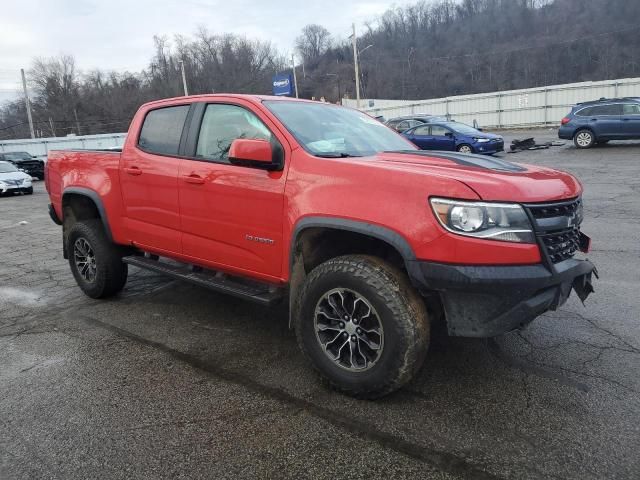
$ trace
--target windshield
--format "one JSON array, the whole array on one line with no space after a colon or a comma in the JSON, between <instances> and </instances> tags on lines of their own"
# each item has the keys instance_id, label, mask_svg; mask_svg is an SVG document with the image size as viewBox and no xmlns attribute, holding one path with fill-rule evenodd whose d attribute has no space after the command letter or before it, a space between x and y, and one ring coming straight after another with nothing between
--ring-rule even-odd
<instances>
[{"instance_id":1,"label":"windshield","mask_svg":"<svg viewBox=\"0 0 640 480\"><path fill-rule=\"evenodd\" d=\"M6 153L5 152L4 157L9 160L26 160L31 158L31 157L28 153L24 152L12 152L10 153Z\"/></svg>"},{"instance_id":2,"label":"windshield","mask_svg":"<svg viewBox=\"0 0 640 480\"><path fill-rule=\"evenodd\" d=\"M19 171L14 165L7 162L0 162L0 173L8 173L15 172Z\"/></svg>"},{"instance_id":3,"label":"windshield","mask_svg":"<svg viewBox=\"0 0 640 480\"><path fill-rule=\"evenodd\" d=\"M415 149L417 148L378 121L363 113L350 109L327 104L286 101L268 101L264 104L274 113L305 150L316 156L329 157L364 156L373 155L382 151Z\"/></svg>"},{"instance_id":4,"label":"windshield","mask_svg":"<svg viewBox=\"0 0 640 480\"><path fill-rule=\"evenodd\" d=\"M450 128L459 133L467 135L478 135L478 134L482 135L482 132L481 132L474 128L464 124L456 123L454 124L447 124Z\"/></svg>"}]
</instances>

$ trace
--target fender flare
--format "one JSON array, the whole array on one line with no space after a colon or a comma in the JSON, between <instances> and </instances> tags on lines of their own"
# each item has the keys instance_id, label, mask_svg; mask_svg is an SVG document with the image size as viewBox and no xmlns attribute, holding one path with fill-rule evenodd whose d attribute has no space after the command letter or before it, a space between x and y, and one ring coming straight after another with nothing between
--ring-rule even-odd
<instances>
[{"instance_id":1,"label":"fender flare","mask_svg":"<svg viewBox=\"0 0 640 480\"><path fill-rule=\"evenodd\" d=\"M396 249L402 257L407 267L416 260L416 255L406 239L397 232L386 227L365 222L335 217L312 216L303 218L296 223L291 239L289 257L289 272L293 269L295 258L295 245L302 231L309 228L324 228L348 231L365 235L384 241Z\"/></svg>"},{"instance_id":2,"label":"fender flare","mask_svg":"<svg viewBox=\"0 0 640 480\"><path fill-rule=\"evenodd\" d=\"M101 198L97 192L88 188L80 187L69 187L64 189L62 197L62 203L64 206L64 199L66 195L71 194L83 196L88 198L93 202L97 209L106 234L110 242L113 241L112 235L105 209ZM62 220L64 223L64 208L62 213L63 217Z\"/></svg>"}]
</instances>

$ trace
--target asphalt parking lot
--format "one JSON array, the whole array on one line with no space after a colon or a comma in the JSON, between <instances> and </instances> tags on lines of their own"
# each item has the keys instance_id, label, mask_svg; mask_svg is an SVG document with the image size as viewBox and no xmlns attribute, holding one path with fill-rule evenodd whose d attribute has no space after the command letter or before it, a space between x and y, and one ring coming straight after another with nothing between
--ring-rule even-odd
<instances>
[{"instance_id":1,"label":"asphalt parking lot","mask_svg":"<svg viewBox=\"0 0 640 480\"><path fill-rule=\"evenodd\" d=\"M49 220L43 182L36 182L34 196L0 197L0 479L45 478L552 478L571 479L640 479L640 143L615 143L581 152L568 142L564 147L502 155L509 160L557 167L578 175L585 187L585 221L582 229L594 239L591 258L601 275L584 307L574 294L560 310L543 315L527 329L490 340L454 339L430 350L424 369L406 389L376 402L358 401L327 390L303 362L283 309L266 309L133 268L126 290L115 299L97 302L84 296L76 286L61 251L61 229ZM533 135L539 140L555 140L554 130L504 133L507 140Z\"/></svg>"}]
</instances>

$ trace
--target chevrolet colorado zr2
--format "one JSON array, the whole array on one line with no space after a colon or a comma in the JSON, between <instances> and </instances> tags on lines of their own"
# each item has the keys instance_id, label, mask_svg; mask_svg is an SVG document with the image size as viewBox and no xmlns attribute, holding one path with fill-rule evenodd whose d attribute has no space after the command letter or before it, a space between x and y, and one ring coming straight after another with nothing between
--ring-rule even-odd
<instances>
[{"instance_id":1,"label":"chevrolet colorado zr2","mask_svg":"<svg viewBox=\"0 0 640 480\"><path fill-rule=\"evenodd\" d=\"M299 346L311 365L334 389L362 398L376 398L402 387L420 368L427 352L432 326L439 324L452 336L490 337L521 328L546 311L559 308L574 289L583 301L590 293L594 266L587 260L574 258L578 251L588 252L590 239L580 231L583 210L581 184L569 174L541 167L513 164L500 159L453 152L421 151L394 131L360 111L318 102L263 96L222 94L183 97L144 104L134 117L122 151L59 151L50 153L45 175L52 219L62 227L64 255L80 288L93 299L115 295L126 285L128 265L145 268L266 305L286 300Z\"/></svg>"}]
</instances>

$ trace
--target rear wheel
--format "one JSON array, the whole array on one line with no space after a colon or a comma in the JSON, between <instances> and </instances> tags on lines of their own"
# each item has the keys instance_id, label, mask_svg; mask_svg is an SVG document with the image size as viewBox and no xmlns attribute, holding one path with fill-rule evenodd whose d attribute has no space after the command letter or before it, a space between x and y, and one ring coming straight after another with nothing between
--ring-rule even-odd
<instances>
[{"instance_id":1,"label":"rear wheel","mask_svg":"<svg viewBox=\"0 0 640 480\"><path fill-rule=\"evenodd\" d=\"M91 219L73 224L68 233L67 248L71 270L79 286L85 294L92 298L105 298L114 295L120 291L126 283L128 271L127 265L122 262L122 252L118 246L109 241L104 231L102 223L99 219Z\"/></svg>"},{"instance_id":2,"label":"rear wheel","mask_svg":"<svg viewBox=\"0 0 640 480\"><path fill-rule=\"evenodd\" d=\"M583 130L578 130L575 134L573 139L575 144L576 148L582 149L591 148L595 143L595 137L592 131L585 129L581 129Z\"/></svg>"},{"instance_id":3,"label":"rear wheel","mask_svg":"<svg viewBox=\"0 0 640 480\"><path fill-rule=\"evenodd\" d=\"M461 153L473 153L473 148L469 145L467 144L463 144L457 147L457 151Z\"/></svg>"},{"instance_id":4,"label":"rear wheel","mask_svg":"<svg viewBox=\"0 0 640 480\"><path fill-rule=\"evenodd\" d=\"M357 255L338 257L318 266L308 275L302 289L295 318L298 342L302 351L319 374L334 389L359 398L378 398L400 388L410 380L423 363L429 342L429 321L424 303L403 272L377 258Z\"/></svg>"}]
</instances>

